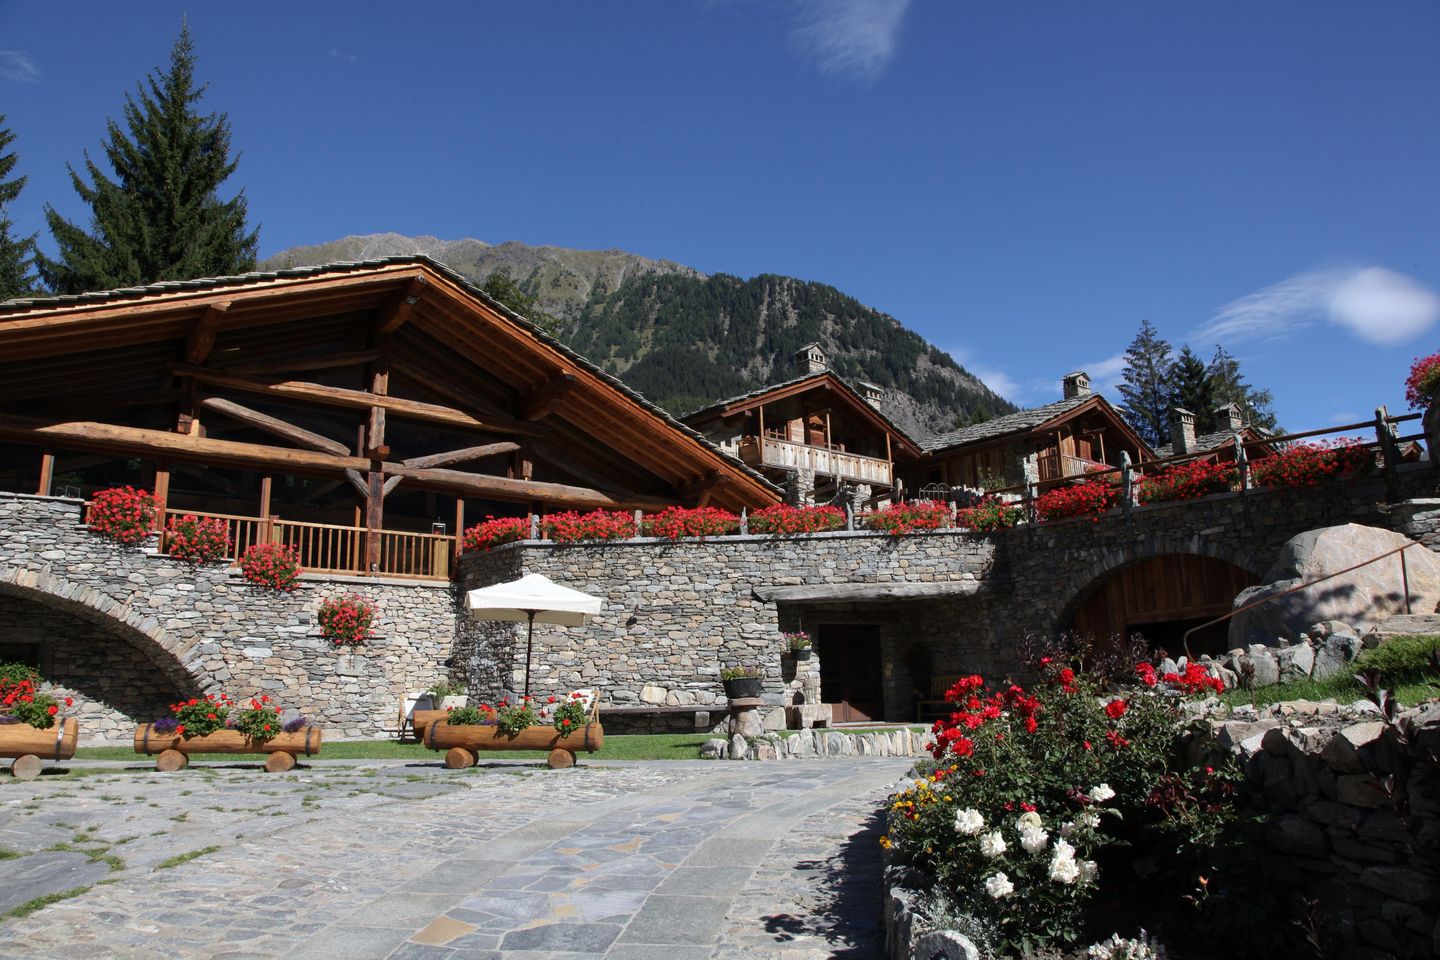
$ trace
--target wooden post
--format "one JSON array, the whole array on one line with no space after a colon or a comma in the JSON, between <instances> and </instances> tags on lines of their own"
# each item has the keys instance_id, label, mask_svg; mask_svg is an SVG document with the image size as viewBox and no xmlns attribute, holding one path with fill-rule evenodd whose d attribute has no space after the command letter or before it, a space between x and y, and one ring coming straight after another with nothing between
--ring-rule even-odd
<instances>
[{"instance_id":1,"label":"wooden post","mask_svg":"<svg viewBox=\"0 0 1440 960\"><path fill-rule=\"evenodd\" d=\"M366 538L365 563L364 573L374 573L379 571L381 559L381 532L383 528L384 476L381 471L372 469L367 475L367 491L365 516Z\"/></svg>"},{"instance_id":2,"label":"wooden post","mask_svg":"<svg viewBox=\"0 0 1440 960\"><path fill-rule=\"evenodd\" d=\"M1388 419L1388 409L1384 404L1376 409L1375 427L1378 444L1383 461L1383 473L1386 486L1387 500L1393 503L1399 499L1398 470L1398 450L1395 442L1396 436L1393 426Z\"/></svg>"},{"instance_id":3,"label":"wooden post","mask_svg":"<svg viewBox=\"0 0 1440 960\"><path fill-rule=\"evenodd\" d=\"M155 509L155 529L162 532L162 541L161 546L163 550L163 532L166 527L166 513L170 480L170 471L167 463L162 462L157 464L154 487Z\"/></svg>"},{"instance_id":4,"label":"wooden post","mask_svg":"<svg viewBox=\"0 0 1440 960\"><path fill-rule=\"evenodd\" d=\"M263 518L269 518L271 512L272 478L270 474L264 474L261 479L260 504L259 515Z\"/></svg>"},{"instance_id":5,"label":"wooden post","mask_svg":"<svg viewBox=\"0 0 1440 960\"><path fill-rule=\"evenodd\" d=\"M461 555L462 549L461 541L464 533L465 513L464 497L457 497L455 507L455 532L454 555L457 563Z\"/></svg>"},{"instance_id":6,"label":"wooden post","mask_svg":"<svg viewBox=\"0 0 1440 960\"><path fill-rule=\"evenodd\" d=\"M831 422L830 413L827 409L825 413L825 444L827 451L833 450L833 445L831 431Z\"/></svg>"},{"instance_id":7,"label":"wooden post","mask_svg":"<svg viewBox=\"0 0 1440 960\"><path fill-rule=\"evenodd\" d=\"M55 456L53 451L47 449L42 453L39 478L37 489L37 496L51 496L53 487Z\"/></svg>"},{"instance_id":8,"label":"wooden post","mask_svg":"<svg viewBox=\"0 0 1440 960\"><path fill-rule=\"evenodd\" d=\"M763 405L757 408L759 437L761 453L761 458L762 464L764 457L763 452L764 448L763 445L765 437L765 429L764 410Z\"/></svg>"}]
</instances>

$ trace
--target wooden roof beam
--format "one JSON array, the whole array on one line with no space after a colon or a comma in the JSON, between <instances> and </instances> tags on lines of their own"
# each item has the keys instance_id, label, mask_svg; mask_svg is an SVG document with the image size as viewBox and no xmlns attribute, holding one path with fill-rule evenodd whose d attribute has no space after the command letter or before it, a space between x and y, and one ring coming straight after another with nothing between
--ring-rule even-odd
<instances>
[{"instance_id":1,"label":"wooden roof beam","mask_svg":"<svg viewBox=\"0 0 1440 960\"><path fill-rule=\"evenodd\" d=\"M203 364L208 358L214 345L223 319L232 306L231 302L227 301L210 305L191 330L186 341L184 357L186 364Z\"/></svg>"},{"instance_id":2,"label":"wooden roof beam","mask_svg":"<svg viewBox=\"0 0 1440 960\"><path fill-rule=\"evenodd\" d=\"M428 283L424 275L416 275L402 296L377 320L376 331L379 335L387 335L395 332L408 322Z\"/></svg>"},{"instance_id":3,"label":"wooden roof beam","mask_svg":"<svg viewBox=\"0 0 1440 960\"><path fill-rule=\"evenodd\" d=\"M297 381L268 383L188 365L174 365L174 372L180 376L189 376L200 382L270 397L292 403L307 402L349 409L369 410L378 407L399 416L456 427L505 434L543 435L544 431L534 425L514 420L482 420L454 408L396 397L378 395L370 392Z\"/></svg>"},{"instance_id":4,"label":"wooden roof beam","mask_svg":"<svg viewBox=\"0 0 1440 960\"><path fill-rule=\"evenodd\" d=\"M521 451L521 444L505 441L463 448L429 455L410 458L402 461L403 465L414 468L440 468L473 461L496 455Z\"/></svg>"},{"instance_id":5,"label":"wooden roof beam","mask_svg":"<svg viewBox=\"0 0 1440 960\"><path fill-rule=\"evenodd\" d=\"M344 456L349 455L350 449L346 445L295 425L244 406L233 401L216 397L206 397L199 402L202 407L222 414L254 428L289 441L300 447Z\"/></svg>"},{"instance_id":6,"label":"wooden roof beam","mask_svg":"<svg viewBox=\"0 0 1440 960\"><path fill-rule=\"evenodd\" d=\"M679 490L679 495L682 500L697 500L697 506L705 506L711 498L730 482L730 476L715 471Z\"/></svg>"},{"instance_id":7,"label":"wooden roof beam","mask_svg":"<svg viewBox=\"0 0 1440 960\"><path fill-rule=\"evenodd\" d=\"M568 507L622 509L632 508L657 509L675 505L674 501L618 493L613 495L591 488L554 483L518 479L443 469L419 469L386 463L385 473L413 479L419 485L473 496L523 502L536 501Z\"/></svg>"},{"instance_id":8,"label":"wooden roof beam","mask_svg":"<svg viewBox=\"0 0 1440 960\"><path fill-rule=\"evenodd\" d=\"M331 352L316 354L291 355L264 360L214 367L221 372L240 375L316 370L358 365L372 362L380 357L380 351L371 349L337 353Z\"/></svg>"},{"instance_id":9,"label":"wooden roof beam","mask_svg":"<svg viewBox=\"0 0 1440 960\"><path fill-rule=\"evenodd\" d=\"M519 406L521 420L532 421L540 419L555 411L565 399L578 385L578 380L573 374L562 373L554 377L522 399Z\"/></svg>"}]
</instances>

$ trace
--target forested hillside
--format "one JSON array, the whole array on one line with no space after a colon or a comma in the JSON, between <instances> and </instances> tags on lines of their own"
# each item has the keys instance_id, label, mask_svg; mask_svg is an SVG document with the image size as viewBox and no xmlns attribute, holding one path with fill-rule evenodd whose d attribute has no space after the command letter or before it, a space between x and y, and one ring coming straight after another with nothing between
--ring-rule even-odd
<instances>
[{"instance_id":1,"label":"forested hillside","mask_svg":"<svg viewBox=\"0 0 1440 960\"><path fill-rule=\"evenodd\" d=\"M793 375L790 357L804 345L818 340L830 355L833 368L844 378L869 380L887 388L883 411L911 435L924 436L1014 410L1012 405L896 319L864 305L831 286L771 274L745 280L729 275L708 276L671 261L650 259L619 251L585 251L510 243L492 245L476 240L441 241L435 238L384 234L356 237L281 252L262 263L262 270L421 252L433 256L479 284L501 269L557 319L560 336L570 345L676 415Z\"/></svg>"}]
</instances>

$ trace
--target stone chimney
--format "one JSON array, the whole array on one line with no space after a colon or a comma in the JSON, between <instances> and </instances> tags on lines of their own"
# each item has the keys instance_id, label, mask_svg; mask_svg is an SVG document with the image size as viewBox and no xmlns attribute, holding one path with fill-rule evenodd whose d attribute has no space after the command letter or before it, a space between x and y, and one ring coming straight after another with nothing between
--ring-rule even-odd
<instances>
[{"instance_id":1,"label":"stone chimney","mask_svg":"<svg viewBox=\"0 0 1440 960\"><path fill-rule=\"evenodd\" d=\"M1063 399L1072 399L1087 396L1092 393L1090 379L1087 373L1083 371L1074 371L1062 377Z\"/></svg>"},{"instance_id":2,"label":"stone chimney","mask_svg":"<svg viewBox=\"0 0 1440 960\"><path fill-rule=\"evenodd\" d=\"M1173 417L1171 425L1171 437L1172 455L1178 455L1195 453L1197 448L1196 423L1196 414L1178 407L1173 409Z\"/></svg>"},{"instance_id":3,"label":"stone chimney","mask_svg":"<svg viewBox=\"0 0 1440 960\"><path fill-rule=\"evenodd\" d=\"M820 344L817 342L808 344L795 353L792 360L796 376L806 376L823 372L829 370L828 358Z\"/></svg>"},{"instance_id":4,"label":"stone chimney","mask_svg":"<svg viewBox=\"0 0 1440 960\"><path fill-rule=\"evenodd\" d=\"M1232 402L1219 407L1215 411L1217 424L1235 434L1242 431L1246 425L1243 412L1237 403Z\"/></svg>"},{"instance_id":5,"label":"stone chimney","mask_svg":"<svg viewBox=\"0 0 1440 960\"><path fill-rule=\"evenodd\" d=\"M877 384L866 381L857 381L858 391L864 400L878 410L885 395L884 388Z\"/></svg>"}]
</instances>

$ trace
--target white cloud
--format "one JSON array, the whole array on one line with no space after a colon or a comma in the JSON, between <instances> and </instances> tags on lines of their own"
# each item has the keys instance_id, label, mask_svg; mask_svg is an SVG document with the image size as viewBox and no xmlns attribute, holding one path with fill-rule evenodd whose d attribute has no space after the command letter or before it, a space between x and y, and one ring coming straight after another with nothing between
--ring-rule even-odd
<instances>
[{"instance_id":1,"label":"white cloud","mask_svg":"<svg viewBox=\"0 0 1440 960\"><path fill-rule=\"evenodd\" d=\"M11 81L23 83L38 83L41 79L41 72L32 58L25 51L3 50L0 54L0 75Z\"/></svg>"},{"instance_id":2,"label":"white cloud","mask_svg":"<svg viewBox=\"0 0 1440 960\"><path fill-rule=\"evenodd\" d=\"M1411 339L1430 327L1440 316L1440 297L1410 277L1381 267L1371 267L1301 273L1229 303L1220 309L1212 320L1194 333L1190 339L1227 342L1249 339L1279 339L1323 320L1341 326L1363 340L1383 346L1395 345Z\"/></svg>"},{"instance_id":3,"label":"white cloud","mask_svg":"<svg viewBox=\"0 0 1440 960\"><path fill-rule=\"evenodd\" d=\"M356 54L344 52L338 48L331 48L329 55L332 60L350 63L356 62L359 58Z\"/></svg>"},{"instance_id":4,"label":"white cloud","mask_svg":"<svg viewBox=\"0 0 1440 960\"><path fill-rule=\"evenodd\" d=\"M797 0L797 12L790 36L799 48L823 73L874 81L883 72L896 53L899 30L911 0Z\"/></svg>"}]
</instances>

